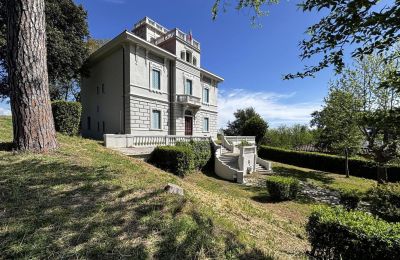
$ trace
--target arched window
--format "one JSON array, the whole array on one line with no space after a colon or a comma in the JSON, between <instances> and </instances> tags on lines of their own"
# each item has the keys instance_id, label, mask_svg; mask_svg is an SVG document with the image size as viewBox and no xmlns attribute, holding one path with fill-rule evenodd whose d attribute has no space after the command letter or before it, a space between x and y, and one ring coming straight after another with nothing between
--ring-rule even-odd
<instances>
[{"instance_id":1,"label":"arched window","mask_svg":"<svg viewBox=\"0 0 400 260\"><path fill-rule=\"evenodd\" d=\"M185 110L185 116L192 116L193 114L192 115L192 111L189 110Z\"/></svg>"},{"instance_id":2,"label":"arched window","mask_svg":"<svg viewBox=\"0 0 400 260\"><path fill-rule=\"evenodd\" d=\"M191 63L192 55L190 52L186 52L186 61L190 63Z\"/></svg>"},{"instance_id":3,"label":"arched window","mask_svg":"<svg viewBox=\"0 0 400 260\"><path fill-rule=\"evenodd\" d=\"M184 60L185 60L185 51L181 51L181 59Z\"/></svg>"}]
</instances>

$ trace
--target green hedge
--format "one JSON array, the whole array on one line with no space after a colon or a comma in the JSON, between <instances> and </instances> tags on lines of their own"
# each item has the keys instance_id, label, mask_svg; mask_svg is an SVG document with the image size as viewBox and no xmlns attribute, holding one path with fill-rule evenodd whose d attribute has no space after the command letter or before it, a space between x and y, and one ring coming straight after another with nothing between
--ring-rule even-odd
<instances>
[{"instance_id":1,"label":"green hedge","mask_svg":"<svg viewBox=\"0 0 400 260\"><path fill-rule=\"evenodd\" d=\"M210 160L212 155L211 152L211 145L209 141L192 141L192 140L189 142L178 142L177 141L176 146L180 146L187 147L194 153L194 164L195 168L200 170L204 168L208 163Z\"/></svg>"},{"instance_id":2,"label":"green hedge","mask_svg":"<svg viewBox=\"0 0 400 260\"><path fill-rule=\"evenodd\" d=\"M340 156L309 152L294 151L285 149L266 146L261 146L259 149L258 154L261 158L302 167L323 171L341 174L345 174L344 166L345 164L345 158ZM374 162L360 159L350 158L349 163L350 175L360 177L376 180L377 170ZM387 170L388 174L388 181L393 182L400 181L400 166L389 166Z\"/></svg>"},{"instance_id":3,"label":"green hedge","mask_svg":"<svg viewBox=\"0 0 400 260\"><path fill-rule=\"evenodd\" d=\"M331 208L327 206L318 206L311 214L307 226L307 230L312 248L311 255L320 259L400 259L400 223L389 223L374 217L365 212L357 211L348 211L341 207Z\"/></svg>"},{"instance_id":4,"label":"green hedge","mask_svg":"<svg viewBox=\"0 0 400 260\"><path fill-rule=\"evenodd\" d=\"M154 151L150 155L148 162L154 165L159 168L170 171L182 177L186 175L195 169L195 162L193 153L189 147L177 146L162 146L160 147L156 147Z\"/></svg>"},{"instance_id":5,"label":"green hedge","mask_svg":"<svg viewBox=\"0 0 400 260\"><path fill-rule=\"evenodd\" d=\"M299 181L296 179L290 177L276 176L271 176L266 179L266 184L269 195L271 199L277 201L281 201L294 199L298 196L297 195L299 188Z\"/></svg>"},{"instance_id":6,"label":"green hedge","mask_svg":"<svg viewBox=\"0 0 400 260\"><path fill-rule=\"evenodd\" d=\"M54 120L56 131L69 135L77 135L79 132L80 123L82 108L81 104L79 102L57 101L52 101L52 109Z\"/></svg>"},{"instance_id":7,"label":"green hedge","mask_svg":"<svg viewBox=\"0 0 400 260\"><path fill-rule=\"evenodd\" d=\"M379 185L373 189L369 193L369 197L371 205L371 212L374 214L387 221L394 222L400 222L400 183L391 183L389 184L385 184Z\"/></svg>"},{"instance_id":8,"label":"green hedge","mask_svg":"<svg viewBox=\"0 0 400 260\"><path fill-rule=\"evenodd\" d=\"M357 208L362 198L362 194L356 190L341 190L340 193L340 202L345 208L349 210L353 210Z\"/></svg>"}]
</instances>

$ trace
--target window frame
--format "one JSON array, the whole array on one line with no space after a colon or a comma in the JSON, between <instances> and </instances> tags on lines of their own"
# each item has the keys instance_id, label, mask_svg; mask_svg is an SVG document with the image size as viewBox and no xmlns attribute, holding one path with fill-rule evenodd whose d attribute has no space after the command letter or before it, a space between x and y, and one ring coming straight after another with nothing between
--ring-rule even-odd
<instances>
[{"instance_id":1,"label":"window frame","mask_svg":"<svg viewBox=\"0 0 400 260\"><path fill-rule=\"evenodd\" d=\"M209 133L210 131L210 121L209 117L203 117L203 124L202 129L204 133ZM207 121L207 128L205 129L206 124L205 124Z\"/></svg>"},{"instance_id":2,"label":"window frame","mask_svg":"<svg viewBox=\"0 0 400 260\"><path fill-rule=\"evenodd\" d=\"M208 104L206 105L210 104L210 88L206 86L205 87L204 85L203 90L202 96L203 104ZM204 99L205 90L207 93L207 100Z\"/></svg>"},{"instance_id":3,"label":"window frame","mask_svg":"<svg viewBox=\"0 0 400 260\"><path fill-rule=\"evenodd\" d=\"M163 123L162 116L162 111L163 110L159 109L153 108L155 109L151 109L150 122L150 130L158 131L162 131L163 129L162 121ZM154 113L157 112L159 113L159 118L158 122L159 124L159 128L154 128L153 123Z\"/></svg>"},{"instance_id":4,"label":"window frame","mask_svg":"<svg viewBox=\"0 0 400 260\"><path fill-rule=\"evenodd\" d=\"M184 88L185 87L184 91L185 95L189 95L192 96L193 94L193 80L188 78L185 78L185 84ZM187 83L190 82L190 93L187 93Z\"/></svg>"},{"instance_id":5,"label":"window frame","mask_svg":"<svg viewBox=\"0 0 400 260\"><path fill-rule=\"evenodd\" d=\"M152 90L161 91L161 70L157 68L153 67L151 70L151 86ZM155 88L154 85L155 84L154 77L154 73L157 72L158 74L158 88Z\"/></svg>"}]
</instances>

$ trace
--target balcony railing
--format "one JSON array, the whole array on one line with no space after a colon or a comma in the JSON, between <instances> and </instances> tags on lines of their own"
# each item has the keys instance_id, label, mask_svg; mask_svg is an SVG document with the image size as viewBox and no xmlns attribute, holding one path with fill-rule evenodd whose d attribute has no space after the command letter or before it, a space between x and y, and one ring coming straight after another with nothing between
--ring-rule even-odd
<instances>
[{"instance_id":1,"label":"balcony railing","mask_svg":"<svg viewBox=\"0 0 400 260\"><path fill-rule=\"evenodd\" d=\"M189 95L177 95L177 102L181 104L196 107L200 107L201 105L201 99L197 97Z\"/></svg>"},{"instance_id":2,"label":"balcony railing","mask_svg":"<svg viewBox=\"0 0 400 260\"><path fill-rule=\"evenodd\" d=\"M168 29L158 23L147 17L145 17L137 23L134 25L135 29L142 25L146 23L154 27L160 31L164 33L168 33L169 31Z\"/></svg>"},{"instance_id":3,"label":"balcony railing","mask_svg":"<svg viewBox=\"0 0 400 260\"><path fill-rule=\"evenodd\" d=\"M191 45L192 46L197 49L200 50L200 44L199 42L195 40L187 34L176 28L177 29L174 29L156 39L155 44L158 45L167 40L171 38L176 37Z\"/></svg>"}]
</instances>

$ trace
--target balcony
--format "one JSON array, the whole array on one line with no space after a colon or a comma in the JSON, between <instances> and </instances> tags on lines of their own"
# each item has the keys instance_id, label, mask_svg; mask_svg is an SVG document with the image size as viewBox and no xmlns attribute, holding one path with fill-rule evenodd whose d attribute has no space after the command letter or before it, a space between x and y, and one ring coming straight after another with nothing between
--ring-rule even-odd
<instances>
[{"instance_id":1,"label":"balcony","mask_svg":"<svg viewBox=\"0 0 400 260\"><path fill-rule=\"evenodd\" d=\"M177 95L177 100L176 98L177 103L181 104L185 106L196 108L200 108L201 106L201 99L197 97L184 94L186 95Z\"/></svg>"},{"instance_id":2,"label":"balcony","mask_svg":"<svg viewBox=\"0 0 400 260\"><path fill-rule=\"evenodd\" d=\"M167 40L171 38L175 37L180 39L191 46L200 51L200 44L199 42L195 40L187 34L176 28L163 35L156 39L155 44L158 45Z\"/></svg>"}]
</instances>

